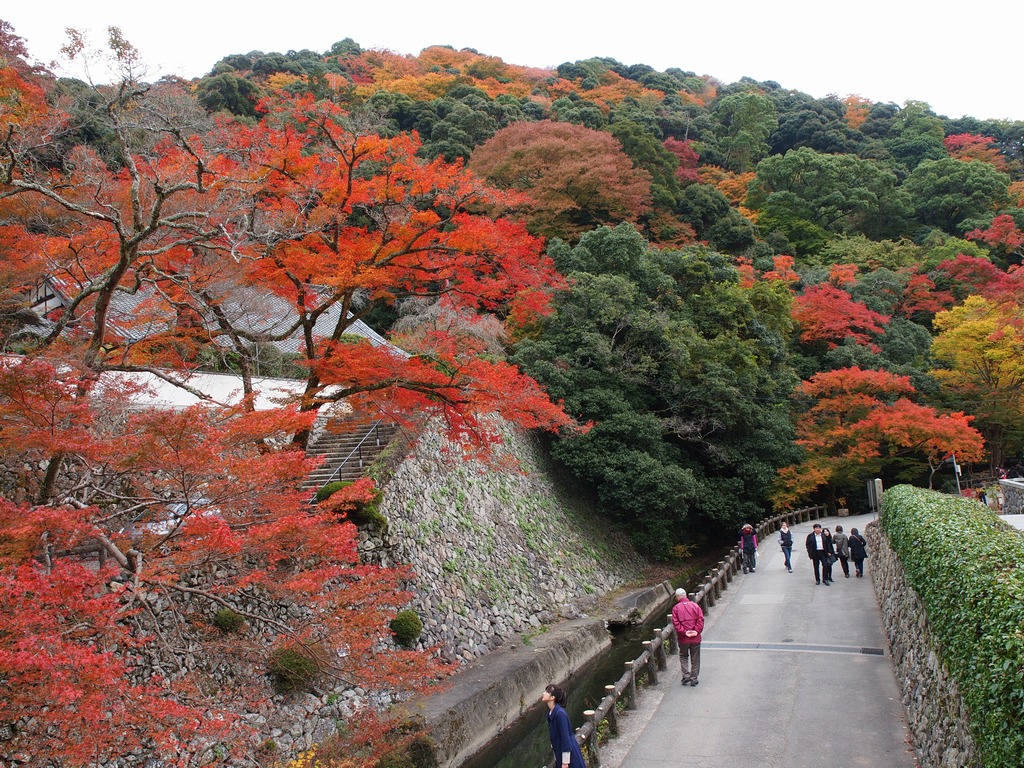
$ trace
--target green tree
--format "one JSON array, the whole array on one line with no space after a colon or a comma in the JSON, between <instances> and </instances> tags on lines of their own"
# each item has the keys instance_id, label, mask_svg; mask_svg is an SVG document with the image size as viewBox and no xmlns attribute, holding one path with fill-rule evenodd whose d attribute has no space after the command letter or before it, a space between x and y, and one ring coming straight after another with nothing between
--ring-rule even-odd
<instances>
[{"instance_id":1,"label":"green tree","mask_svg":"<svg viewBox=\"0 0 1024 768\"><path fill-rule=\"evenodd\" d=\"M558 121L573 123L597 130L605 128L608 121L605 112L596 104L580 97L576 93L572 93L567 96L555 100L551 106L552 117Z\"/></svg>"},{"instance_id":2,"label":"green tree","mask_svg":"<svg viewBox=\"0 0 1024 768\"><path fill-rule=\"evenodd\" d=\"M616 122L608 131L617 139L636 166L648 172L652 180L652 195L655 208L673 209L681 189L676 173L679 163L677 157L664 146L661 139L643 126L633 121Z\"/></svg>"},{"instance_id":3,"label":"green tree","mask_svg":"<svg viewBox=\"0 0 1024 768\"><path fill-rule=\"evenodd\" d=\"M974 218L980 219L1008 203L1010 178L987 163L962 161L947 157L939 160L925 160L918 165L903 184L902 189L908 194L917 219L924 225L938 228L950 234L961 234L965 223Z\"/></svg>"},{"instance_id":4,"label":"green tree","mask_svg":"<svg viewBox=\"0 0 1024 768\"><path fill-rule=\"evenodd\" d=\"M698 238L706 241L713 247L721 251L731 253L741 253L755 242L755 232L753 224L729 204L729 200L715 187L705 184L690 184L681 191L677 203L676 210L681 219L693 226Z\"/></svg>"},{"instance_id":5,"label":"green tree","mask_svg":"<svg viewBox=\"0 0 1024 768\"><path fill-rule=\"evenodd\" d=\"M818 254L814 263L826 266L836 264L852 264L862 271L868 271L880 268L898 270L916 265L920 262L924 255L922 247L907 239L874 241L861 234L853 234L840 237L829 241Z\"/></svg>"},{"instance_id":6,"label":"green tree","mask_svg":"<svg viewBox=\"0 0 1024 768\"><path fill-rule=\"evenodd\" d=\"M493 136L500 126L499 121L491 112L496 111L500 114L501 110L493 110L493 103L487 95L477 89L468 89L461 93L455 92L430 103L428 108L420 109L415 126L424 138L424 143L420 154L428 159L442 157L447 160L468 159L474 148Z\"/></svg>"},{"instance_id":7,"label":"green tree","mask_svg":"<svg viewBox=\"0 0 1024 768\"><path fill-rule=\"evenodd\" d=\"M719 146L725 157L725 165L732 170L743 173L749 170L769 151L768 138L778 125L774 104L765 96L758 93L734 93L719 99L712 109L712 113L719 123L718 130Z\"/></svg>"},{"instance_id":8,"label":"green tree","mask_svg":"<svg viewBox=\"0 0 1024 768\"><path fill-rule=\"evenodd\" d=\"M238 116L253 118L257 116L256 105L261 97L260 87L252 81L228 72L203 79L196 88L196 96L202 106L211 113L225 111Z\"/></svg>"},{"instance_id":9,"label":"green tree","mask_svg":"<svg viewBox=\"0 0 1024 768\"><path fill-rule=\"evenodd\" d=\"M884 145L894 160L910 172L925 160L938 160L948 156L943 141L945 135L942 122L925 102L909 101L894 114L888 125L888 134L885 138Z\"/></svg>"},{"instance_id":10,"label":"green tree","mask_svg":"<svg viewBox=\"0 0 1024 768\"><path fill-rule=\"evenodd\" d=\"M774 91L769 96L776 105L778 116L778 127L772 134L769 141L772 154L783 154L792 149L804 147L823 153L855 153L867 144L866 137L848 126L845 119L846 105L834 98L814 99L806 94L789 92Z\"/></svg>"},{"instance_id":11,"label":"green tree","mask_svg":"<svg viewBox=\"0 0 1024 768\"><path fill-rule=\"evenodd\" d=\"M552 396L564 399L566 410L596 423L588 434L560 439L553 446L554 457L594 491L602 507L632 530L639 544L654 557L664 556L675 543L730 537L739 522L762 515L774 470L792 457L785 397L794 382L785 364L785 342L777 329L789 312L777 307L782 295L762 292L755 301L767 312L761 320L751 291L740 287L736 270L720 255L699 246L671 252L653 249L633 227L624 225L587 232L574 249L560 243L551 249L557 267L572 279L573 288L557 297L556 310L537 337L519 342L515 354L522 367L544 382Z\"/></svg>"},{"instance_id":12,"label":"green tree","mask_svg":"<svg viewBox=\"0 0 1024 768\"><path fill-rule=\"evenodd\" d=\"M751 183L747 199L748 205L761 210L767 222L774 223L788 236L796 223L807 222L829 233L863 233L869 236L883 234L882 229L891 229L902 217L908 206L905 196L897 187L897 176L877 163L848 155L828 155L803 147L782 155L765 158L757 165L757 175Z\"/></svg>"}]
</instances>

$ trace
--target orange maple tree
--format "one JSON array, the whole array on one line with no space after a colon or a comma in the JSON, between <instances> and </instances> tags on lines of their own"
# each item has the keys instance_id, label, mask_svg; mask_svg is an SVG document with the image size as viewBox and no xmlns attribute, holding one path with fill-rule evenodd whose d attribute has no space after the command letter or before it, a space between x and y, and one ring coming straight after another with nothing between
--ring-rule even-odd
<instances>
[{"instance_id":1,"label":"orange maple tree","mask_svg":"<svg viewBox=\"0 0 1024 768\"><path fill-rule=\"evenodd\" d=\"M773 493L773 501L778 508L790 508L824 491L831 501L838 488L848 489L878 474L885 465L903 457L914 458L932 468L953 452L964 463L982 460L984 448L982 435L970 425L972 418L960 412L942 413L913 401L915 391L908 377L880 370L869 370L853 367L819 373L802 383L797 394L806 406L797 419L797 443L806 451L804 460L779 470Z\"/></svg>"},{"instance_id":2,"label":"orange maple tree","mask_svg":"<svg viewBox=\"0 0 1024 768\"><path fill-rule=\"evenodd\" d=\"M333 683L398 694L420 689L445 671L421 653L393 649L387 622L408 599L408 571L361 564L345 506L370 495L370 481L359 482L339 504L311 506L299 486L314 464L301 448L320 407L343 399L407 423L436 414L457 435L469 435L481 446L493 438L482 417L495 412L524 427L571 428L571 419L519 370L438 327L418 336L415 350L370 344L346 332L374 302L443 301L455 311L523 322L546 309L546 295L561 282L538 241L517 224L476 213L505 199L460 166L419 160L414 137L384 138L358 117L310 100L267 102L260 125L186 123L190 98L172 82L148 87L132 79L137 53L117 35L110 36L124 80L95 90L111 152L103 155L86 144L50 151L73 117L39 98L39 85L3 67L4 93L27 112L4 126L0 167L0 239L11 254L4 269L22 321L3 327L5 344L21 353L0 362L0 460L5 470L0 515L0 673L8 692L0 700L0 723L11 726L2 753L89 765L140 750L167 765L192 765L226 752L238 760L252 754L261 738L244 714L265 712L271 701L268 661L277 650L297 652ZM295 401L258 411L252 361L259 345L296 339L304 385ZM205 352L233 352L243 381L241 402L219 403L189 379ZM203 404L182 410L137 410L140 372L190 391ZM63 295L59 308L31 309L45 288ZM217 621L220 610L231 617L229 633Z\"/></svg>"},{"instance_id":3,"label":"orange maple tree","mask_svg":"<svg viewBox=\"0 0 1024 768\"><path fill-rule=\"evenodd\" d=\"M543 121L514 123L500 130L491 138L475 149L470 159L471 168L499 188L523 192L536 203L522 206L530 229L537 234L575 239L583 232L601 225L614 225L624 221L635 222L651 208L650 176L646 171L635 168L619 143L609 133L570 123Z\"/></svg>"}]
</instances>

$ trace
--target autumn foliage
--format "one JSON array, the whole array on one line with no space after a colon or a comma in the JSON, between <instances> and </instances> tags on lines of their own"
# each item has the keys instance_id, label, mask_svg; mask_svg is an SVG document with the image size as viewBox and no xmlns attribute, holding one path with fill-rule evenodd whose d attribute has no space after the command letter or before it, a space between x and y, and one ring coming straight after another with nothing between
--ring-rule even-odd
<instances>
[{"instance_id":1,"label":"autumn foliage","mask_svg":"<svg viewBox=\"0 0 1024 768\"><path fill-rule=\"evenodd\" d=\"M995 467L1024 447L1022 152L1019 123L941 118L919 101L898 107L853 96L818 98L752 80L725 86L709 76L594 58L546 69L517 66L470 49L432 46L413 56L340 41L327 53L232 54L197 81L140 82L140 54L112 27L106 54L120 74L111 86L59 79L28 60L27 46L0 20L0 685L0 762L78 766L145 756L165 765L265 762L255 721L281 707L274 661L292 657L324 689L362 689L371 703L408 700L450 671L430 654L396 648L387 624L409 602L412 571L361 562L352 510L382 492L365 477L320 504L299 488L317 463L306 451L330 414L350 410L354 420L387 419L413 437L425 423L440 424L468 456L485 457L500 433L492 416L555 435L551 453L565 471L663 551L712 541L740 515L835 498L874 476L924 483L947 455ZM296 765L379 766L393 726L373 705L347 720L348 732L299 757ZM238 397L213 395L198 384L212 370L237 376ZM193 397L193 407L151 408L156 382ZM272 360L289 380L288 394L273 393L262 375ZM537 380L596 423L578 424ZM82 36L70 31L69 56L84 54Z\"/></svg>"},{"instance_id":2,"label":"autumn foliage","mask_svg":"<svg viewBox=\"0 0 1024 768\"><path fill-rule=\"evenodd\" d=\"M522 191L536 202L525 207L525 216L531 231L539 234L573 239L583 232L600 225L636 220L649 209L650 201L650 179L647 173L634 167L616 140L607 133L568 123L543 122L529 123L522 122L505 128L478 148L471 158L470 167L499 188Z\"/></svg>"},{"instance_id":3,"label":"autumn foliage","mask_svg":"<svg viewBox=\"0 0 1024 768\"><path fill-rule=\"evenodd\" d=\"M854 339L857 343L870 345L874 337L882 332L889 318L866 307L863 303L855 301L848 292L833 284L823 283L808 288L794 299L793 315L800 328L800 341L810 344L821 342L830 347L835 347L845 339Z\"/></svg>"},{"instance_id":4,"label":"autumn foliage","mask_svg":"<svg viewBox=\"0 0 1024 768\"><path fill-rule=\"evenodd\" d=\"M254 126L225 119L210 125L174 123L186 96L173 85L145 88L130 77L134 51L122 41L116 51L127 73L120 87L100 89L114 159L83 143L57 157L46 149L71 116L43 100L39 88L12 68L0 68L4 123L0 222L8 321L2 330L10 354L0 361L0 453L8 496L0 501L0 671L7 693L0 701L0 723L13 726L4 750L72 765L92 764L143 749L166 765L191 765L221 756L251 760L261 738L247 715L269 713L274 706L269 661L281 648L301 655L317 676L332 683L401 698L445 676L446 668L423 653L392 648L388 622L409 599L407 570L361 563L344 503L312 506L299 485L315 464L302 450L320 408L342 400L359 413L414 427L434 415L469 448L484 450L495 438L483 417L495 413L526 428L575 427L534 381L495 355L438 326L404 350L347 333L365 310L409 300L443 304L456 313L527 323L544 314L560 279L538 241L519 224L480 212L514 202L456 163L421 160L414 135L386 136L372 121L308 96L263 104L264 119ZM260 347L288 342L295 350L293 364L304 376L297 397L257 409L256 357ZM195 387L190 375L205 360L229 355L241 376L238 402L219 402ZM142 374L191 392L202 404L180 410L136 407L148 395ZM39 318L29 308L32 289L60 292L62 303ZM362 766L379 758L373 743L360 747ZM237 631L226 633L214 618L227 610Z\"/></svg>"},{"instance_id":5,"label":"autumn foliage","mask_svg":"<svg viewBox=\"0 0 1024 768\"><path fill-rule=\"evenodd\" d=\"M908 378L881 371L846 368L816 374L801 385L799 394L806 406L797 419L797 442L806 452L801 463L779 470L774 497L777 508L790 508L824 489L833 492L856 478L866 478L877 472L883 460L906 455L918 455L933 465L954 452L961 462L978 461L984 455L981 434L971 426L971 417L958 413L943 414L913 401L915 391Z\"/></svg>"}]
</instances>

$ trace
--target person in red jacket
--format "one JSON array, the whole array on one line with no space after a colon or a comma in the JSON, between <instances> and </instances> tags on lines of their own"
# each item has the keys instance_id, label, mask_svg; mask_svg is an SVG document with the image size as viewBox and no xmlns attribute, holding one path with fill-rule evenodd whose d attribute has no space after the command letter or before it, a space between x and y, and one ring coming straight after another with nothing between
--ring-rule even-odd
<instances>
[{"instance_id":1,"label":"person in red jacket","mask_svg":"<svg viewBox=\"0 0 1024 768\"><path fill-rule=\"evenodd\" d=\"M741 548L743 568L743 573L754 573L756 566L757 537L754 529L752 525L748 523L743 526L740 533L739 544Z\"/></svg>"},{"instance_id":2,"label":"person in red jacket","mask_svg":"<svg viewBox=\"0 0 1024 768\"><path fill-rule=\"evenodd\" d=\"M680 588L675 591L675 603L671 614L678 641L682 685L697 686L700 669L700 653L704 620L704 615L699 605L689 599L685 589Z\"/></svg>"}]
</instances>

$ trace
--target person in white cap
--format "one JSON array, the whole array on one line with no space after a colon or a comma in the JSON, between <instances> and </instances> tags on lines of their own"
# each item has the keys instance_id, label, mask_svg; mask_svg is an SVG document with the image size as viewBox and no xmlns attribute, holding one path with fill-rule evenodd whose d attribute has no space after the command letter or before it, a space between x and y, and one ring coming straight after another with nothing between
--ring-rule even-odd
<instances>
[{"instance_id":1,"label":"person in white cap","mask_svg":"<svg viewBox=\"0 0 1024 768\"><path fill-rule=\"evenodd\" d=\"M700 653L704 620L704 615L699 605L689 599L685 589L680 588L675 591L675 604L672 610L672 620L678 640L682 685L697 686L700 669Z\"/></svg>"}]
</instances>

